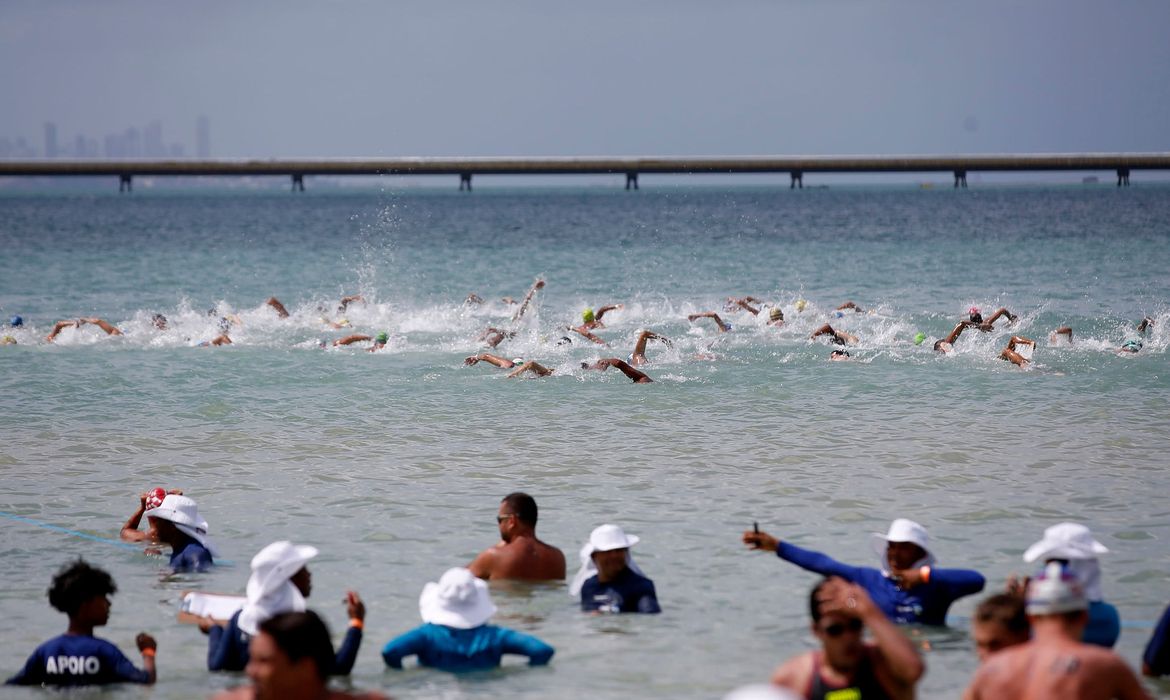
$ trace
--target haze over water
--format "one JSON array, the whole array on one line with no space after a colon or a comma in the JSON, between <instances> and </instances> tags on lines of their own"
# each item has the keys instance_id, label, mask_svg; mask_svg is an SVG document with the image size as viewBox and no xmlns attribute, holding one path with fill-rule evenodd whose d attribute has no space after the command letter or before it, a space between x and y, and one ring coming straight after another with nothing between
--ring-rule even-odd
<instances>
[{"instance_id":1,"label":"haze over water","mask_svg":"<svg viewBox=\"0 0 1170 700\"><path fill-rule=\"evenodd\" d=\"M737 685L766 679L777 663L812 646L805 598L816 577L772 556L744 551L738 536L755 521L772 534L853 564L874 564L868 536L896 517L912 517L930 529L940 565L977 568L997 590L1011 572L1031 573L1019 557L1049 524L1083 521L1112 552L1103 557L1103 589L1127 622L1117 649L1135 667L1149 629L1168 601L1170 382L1166 359L1170 305L1170 190L1164 187L1034 187L933 191L894 187L813 189L649 187L635 193L587 188L328 192L181 192L0 194L1 310L26 320L0 355L0 512L112 539L149 486L180 487L196 499L231 567L162 581L163 560L1 516L0 615L9 621L0 649L5 674L14 673L38 643L63 631L65 618L49 608L43 593L58 566L79 555L110 570L120 585L106 636L128 652L139 629L159 638L159 698L201 697L239 679L205 672L206 638L173 620L183 589L242 593L251 555L274 539L318 545L311 604L341 634L346 587L358 589L370 609L352 685L402 697L717 697ZM662 616L585 617L562 586L493 588L499 623L540 636L558 649L550 666L460 677L424 670L385 672L378 652L387 639L420 623L416 601L423 585L495 542L499 497L516 489L534 494L542 510L538 534L564 550L575 572L577 551L593 526L614 521L642 538L633 554L658 587ZM557 370L549 379L510 379L489 365L462 366L483 327L510 323L504 296L520 297L538 275L549 283L500 355L535 359ZM920 697L957 697L976 666L963 621L949 628L913 631L929 648ZM626 356L643 327L672 339L673 348L650 344L649 386L578 367L581 361ZM972 306L1011 309L1021 320L986 334L968 330L947 358L930 350ZM606 350L564 331L585 306L626 305L605 317ZM850 362L828 363L829 345L807 336L826 321L861 338ZM722 309L726 296L750 294L783 308L786 327ZM111 339L90 326L43 342L55 320L99 315L127 333ZM1024 371L996 358L1012 333L1037 339L1033 365ZM385 352L318 347L348 332L391 335ZM1137 356L1114 354L1145 314L1156 320ZM192 347L216 335L219 316L238 315L230 348ZM720 335L709 320L687 323L687 313L716 309L734 328ZM1074 328L1073 346L1049 346L1048 333L1063 324ZM338 314L337 299L360 291L368 301ZM262 302L279 297L293 315L282 321ZM848 299L868 310L837 318L832 309ZM158 333L149 322L156 311L167 315L173 329ZM952 615L969 616L976 595L953 606ZM122 687L102 695L137 698L142 691ZM482 307L462 303L471 291L488 300ZM333 331L321 316L353 326Z\"/></svg>"}]
</instances>

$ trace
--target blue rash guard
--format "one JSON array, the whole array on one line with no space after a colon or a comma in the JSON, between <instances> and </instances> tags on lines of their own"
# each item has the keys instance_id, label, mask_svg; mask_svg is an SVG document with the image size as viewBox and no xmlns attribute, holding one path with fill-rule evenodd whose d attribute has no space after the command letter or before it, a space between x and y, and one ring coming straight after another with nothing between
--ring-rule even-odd
<instances>
[{"instance_id":1,"label":"blue rash guard","mask_svg":"<svg viewBox=\"0 0 1170 700\"><path fill-rule=\"evenodd\" d=\"M1167 607L1159 621L1143 653L1143 661L1150 674L1156 677L1170 675L1170 607Z\"/></svg>"},{"instance_id":2,"label":"blue rash guard","mask_svg":"<svg viewBox=\"0 0 1170 700\"><path fill-rule=\"evenodd\" d=\"M777 554L780 558L806 569L826 576L837 576L863 587L874 602L891 621L900 624L944 625L948 608L956 599L979 592L984 588L985 578L974 570L931 568L929 582L915 586L909 590L902 590L878 569L870 567L857 567L843 564L823 554L800 548L782 541L777 548Z\"/></svg>"},{"instance_id":3,"label":"blue rash guard","mask_svg":"<svg viewBox=\"0 0 1170 700\"><path fill-rule=\"evenodd\" d=\"M639 575L627 567L612 581L602 584L596 575L586 580L581 589L581 603L583 611L650 613L661 613L653 582L649 579Z\"/></svg>"},{"instance_id":4,"label":"blue rash guard","mask_svg":"<svg viewBox=\"0 0 1170 700\"><path fill-rule=\"evenodd\" d=\"M209 643L207 663L209 671L243 671L250 659L249 648L251 636L239 628L238 620L241 611L237 611L229 620L227 626L213 625L209 632ZM330 671L330 675L349 675L356 660L363 634L360 628L349 626L340 647L336 654L333 667Z\"/></svg>"},{"instance_id":5,"label":"blue rash guard","mask_svg":"<svg viewBox=\"0 0 1170 700\"><path fill-rule=\"evenodd\" d=\"M173 552L168 563L175 573L204 572L214 565L213 559L209 550L195 541L189 541L187 545L180 550Z\"/></svg>"},{"instance_id":6,"label":"blue rash guard","mask_svg":"<svg viewBox=\"0 0 1170 700\"><path fill-rule=\"evenodd\" d=\"M71 686L101 685L126 682L148 684L151 680L148 672L138 669L112 642L91 636L64 634L44 642L31 655L22 670L5 683L12 685L32 685Z\"/></svg>"},{"instance_id":7,"label":"blue rash guard","mask_svg":"<svg viewBox=\"0 0 1170 700\"><path fill-rule=\"evenodd\" d=\"M1088 612L1088 622L1082 637L1082 642L1112 649L1120 635L1120 617L1116 608L1112 605L1103 601L1090 601Z\"/></svg>"},{"instance_id":8,"label":"blue rash guard","mask_svg":"<svg viewBox=\"0 0 1170 700\"><path fill-rule=\"evenodd\" d=\"M504 653L527 656L531 666L547 664L555 652L553 648L536 637L493 625L483 625L468 629L460 629L432 623L427 623L387 642L381 652L387 666L401 670L403 657L416 655L420 665L453 672L482 670L498 667Z\"/></svg>"}]
</instances>

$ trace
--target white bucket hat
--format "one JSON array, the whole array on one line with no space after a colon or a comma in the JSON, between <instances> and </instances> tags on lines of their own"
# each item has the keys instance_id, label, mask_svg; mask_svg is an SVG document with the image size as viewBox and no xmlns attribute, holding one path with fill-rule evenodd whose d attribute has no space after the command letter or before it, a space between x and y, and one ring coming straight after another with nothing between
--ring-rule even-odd
<instances>
[{"instance_id":1,"label":"white bucket hat","mask_svg":"<svg viewBox=\"0 0 1170 700\"><path fill-rule=\"evenodd\" d=\"M1089 603L1080 583L1073 572L1066 572L1058 562L1052 562L1046 566L1042 575L1031 582L1028 587L1026 597L1026 612L1030 615L1052 615L1088 609Z\"/></svg>"},{"instance_id":2,"label":"white bucket hat","mask_svg":"<svg viewBox=\"0 0 1170 700\"><path fill-rule=\"evenodd\" d=\"M892 522L886 534L872 533L871 544L881 563L881 571L888 573L888 563L886 554L889 543L912 543L921 548L927 554L920 561L915 563L915 567L935 565L935 558L930 549L928 533L922 525L909 519L899 518Z\"/></svg>"},{"instance_id":3,"label":"white bucket hat","mask_svg":"<svg viewBox=\"0 0 1170 700\"><path fill-rule=\"evenodd\" d=\"M603 552L621 549L627 549L639 542L640 538L634 535L627 535L619 525L605 524L594 529L591 533L589 539L582 547L579 554L581 566L570 585L569 594L574 597L578 595L585 581L598 573L598 569L592 559L592 554L599 551ZM644 575L634 562L632 557L627 551L627 566L640 576Z\"/></svg>"},{"instance_id":4,"label":"white bucket hat","mask_svg":"<svg viewBox=\"0 0 1170 700\"><path fill-rule=\"evenodd\" d=\"M1099 555L1109 551L1104 545L1094 539L1089 529L1083 525L1069 522L1065 522L1047 528L1042 539L1029 547L1023 555L1024 562L1033 562L1038 560L1057 559L1077 560L1094 559Z\"/></svg>"},{"instance_id":5,"label":"white bucket hat","mask_svg":"<svg viewBox=\"0 0 1170 700\"><path fill-rule=\"evenodd\" d=\"M459 629L470 629L486 624L498 609L492 603L486 582L476 577L469 569L456 567L445 572L438 582L430 582L425 585L419 599L419 608L422 619L426 622Z\"/></svg>"},{"instance_id":6,"label":"white bucket hat","mask_svg":"<svg viewBox=\"0 0 1170 700\"><path fill-rule=\"evenodd\" d=\"M304 567L307 562L319 553L315 547L304 545L295 545L287 541L278 541L267 546L254 556L251 562L252 573L246 587L247 601L241 612L238 623L243 631L253 636L257 634L259 624L279 613L304 611L306 607L304 597L289 579Z\"/></svg>"},{"instance_id":7,"label":"white bucket hat","mask_svg":"<svg viewBox=\"0 0 1170 700\"><path fill-rule=\"evenodd\" d=\"M206 548L216 557L217 552L208 536L208 522L199 515L196 502L189 497L173 494L167 494L158 507L146 511L143 515L149 518L156 518L170 521L182 532L193 539Z\"/></svg>"}]
</instances>

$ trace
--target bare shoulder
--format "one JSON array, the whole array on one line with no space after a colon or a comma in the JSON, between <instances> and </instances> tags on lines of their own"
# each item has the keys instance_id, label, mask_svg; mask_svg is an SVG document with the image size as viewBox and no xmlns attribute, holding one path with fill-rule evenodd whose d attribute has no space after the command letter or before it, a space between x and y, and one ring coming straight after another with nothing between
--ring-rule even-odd
<instances>
[{"instance_id":1,"label":"bare shoulder","mask_svg":"<svg viewBox=\"0 0 1170 700\"><path fill-rule=\"evenodd\" d=\"M495 545L484 550L468 565L468 569L475 575L480 578L490 578L499 554L499 546Z\"/></svg>"},{"instance_id":2,"label":"bare shoulder","mask_svg":"<svg viewBox=\"0 0 1170 700\"><path fill-rule=\"evenodd\" d=\"M329 696L329 700L390 700L390 697L382 693L375 691L368 691L357 693L350 693L339 691L332 691Z\"/></svg>"},{"instance_id":3,"label":"bare shoulder","mask_svg":"<svg viewBox=\"0 0 1170 700\"><path fill-rule=\"evenodd\" d=\"M219 692L212 697L212 700L253 700L255 696L254 689L250 686L239 687Z\"/></svg>"},{"instance_id":4,"label":"bare shoulder","mask_svg":"<svg viewBox=\"0 0 1170 700\"><path fill-rule=\"evenodd\" d=\"M803 694L809 686L813 670L814 652L807 652L789 659L776 668L772 675L771 680L773 684L788 688L799 694Z\"/></svg>"}]
</instances>

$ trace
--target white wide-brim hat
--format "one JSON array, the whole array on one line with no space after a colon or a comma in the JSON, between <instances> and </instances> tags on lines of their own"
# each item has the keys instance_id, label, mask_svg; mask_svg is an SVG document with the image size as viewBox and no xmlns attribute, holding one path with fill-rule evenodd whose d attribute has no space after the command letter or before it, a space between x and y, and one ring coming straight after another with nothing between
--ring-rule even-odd
<instances>
[{"instance_id":1,"label":"white wide-brim hat","mask_svg":"<svg viewBox=\"0 0 1170 700\"><path fill-rule=\"evenodd\" d=\"M1109 552L1108 548L1093 538L1089 529L1083 525L1069 522L1065 522L1047 528L1042 539L1029 547L1023 555L1024 562L1033 562L1038 560L1059 559L1077 560L1096 559L1098 555Z\"/></svg>"},{"instance_id":2,"label":"white wide-brim hat","mask_svg":"<svg viewBox=\"0 0 1170 700\"><path fill-rule=\"evenodd\" d=\"M585 581L598 573L598 569L592 559L592 553L599 552L627 549L640 542L640 537L626 534L619 525L605 524L594 529L591 533L589 539L582 547L579 553L581 566L569 587L569 594L574 597L578 595ZM634 562L632 557L627 551L627 566L638 575L644 575Z\"/></svg>"},{"instance_id":3,"label":"white wide-brim hat","mask_svg":"<svg viewBox=\"0 0 1170 700\"><path fill-rule=\"evenodd\" d=\"M169 493L158 507L148 510L143 515L147 517L167 520L173 523L182 532L196 541L214 554L214 550L208 537L208 522L199 515L196 502L189 497Z\"/></svg>"},{"instance_id":4,"label":"white wide-brim hat","mask_svg":"<svg viewBox=\"0 0 1170 700\"><path fill-rule=\"evenodd\" d=\"M888 567L886 554L889 543L911 543L917 545L927 554L917 565L934 565L935 558L930 549L929 536L926 530L921 524L908 519L898 518L892 522L886 534L872 533L872 546L882 563L883 571Z\"/></svg>"},{"instance_id":5,"label":"white wide-brim hat","mask_svg":"<svg viewBox=\"0 0 1170 700\"><path fill-rule=\"evenodd\" d=\"M438 582L430 582L425 585L419 599L419 610L423 621L459 629L470 629L486 624L497 610L490 597L487 584L466 568L456 567L445 572Z\"/></svg>"},{"instance_id":6,"label":"white wide-brim hat","mask_svg":"<svg viewBox=\"0 0 1170 700\"><path fill-rule=\"evenodd\" d=\"M247 595L250 600L262 598L278 589L319 553L317 548L307 545L295 545L288 541L277 541L267 546L255 555L251 561L252 572L247 585Z\"/></svg>"}]
</instances>

